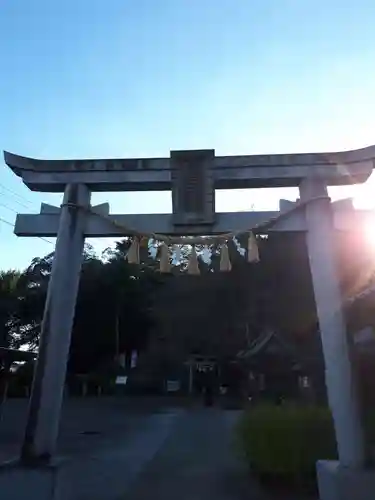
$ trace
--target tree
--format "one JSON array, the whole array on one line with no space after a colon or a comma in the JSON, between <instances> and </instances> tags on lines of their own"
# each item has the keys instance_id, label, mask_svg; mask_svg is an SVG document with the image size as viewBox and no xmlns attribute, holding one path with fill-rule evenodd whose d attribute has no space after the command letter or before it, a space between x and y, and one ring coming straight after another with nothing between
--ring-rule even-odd
<instances>
[{"instance_id":1,"label":"tree","mask_svg":"<svg viewBox=\"0 0 375 500\"><path fill-rule=\"evenodd\" d=\"M145 348L152 323L152 301L151 286L148 273L135 273L136 269L123 260L115 260L105 263L99 260L92 260L83 266L73 331L69 365L70 371L83 373L112 363L116 355L122 352L130 354L132 350L141 350Z\"/></svg>"},{"instance_id":2,"label":"tree","mask_svg":"<svg viewBox=\"0 0 375 500\"><path fill-rule=\"evenodd\" d=\"M18 295L19 291L20 271L10 270L0 272L0 347L7 347L11 344L14 315L17 308Z\"/></svg>"},{"instance_id":3,"label":"tree","mask_svg":"<svg viewBox=\"0 0 375 500\"><path fill-rule=\"evenodd\" d=\"M90 247L86 245L84 255L73 329L68 372L85 372L98 370L102 366L112 362L116 353L136 349L140 350L144 348L152 322L152 301L153 291L158 281L153 270L129 265L119 253L114 252L109 259L104 260L97 258ZM43 258L35 258L27 269L22 273L9 272L2 275L1 286L1 323L5 329L4 338L10 338L13 346L18 347L26 344L30 348L37 348L48 284L52 267L53 253ZM13 286L13 282L17 282L17 286Z\"/></svg>"},{"instance_id":4,"label":"tree","mask_svg":"<svg viewBox=\"0 0 375 500\"><path fill-rule=\"evenodd\" d=\"M158 254L153 258L147 246L140 245L141 265L131 265L124 259L132 240L126 238L98 258L89 246L85 247L68 368L70 373L95 371L110 366L118 353L126 351L128 365L131 351L135 349L146 354L151 362L182 363L188 355L196 352L216 356L221 359L233 357L240 349L245 349L264 327L270 327L298 344L302 352L315 352L321 357L321 349L315 345L317 319L304 234L272 233L259 240L261 259L259 264L249 264L238 252L234 243L228 243L233 270L229 273L219 273L221 243L210 245L212 256L210 261L200 261L201 276L186 276L186 269L189 247L184 247L182 265L173 269L170 275L159 274ZM0 278L0 305L1 337L3 344L17 347L23 344L33 347L37 346L45 299L52 266L53 253L43 258L35 258L23 273L13 271L3 272ZM337 253L344 295L358 288L358 276L361 284L374 274L369 252L364 247L363 239L353 233L350 237L337 234ZM244 249L247 244L247 235L238 235L237 240ZM197 245L198 254L203 249Z\"/></svg>"}]
</instances>

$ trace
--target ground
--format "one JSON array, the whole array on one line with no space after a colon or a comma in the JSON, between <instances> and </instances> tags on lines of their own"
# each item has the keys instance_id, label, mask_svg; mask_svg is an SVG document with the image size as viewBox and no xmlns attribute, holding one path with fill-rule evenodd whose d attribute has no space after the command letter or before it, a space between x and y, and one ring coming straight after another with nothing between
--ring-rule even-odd
<instances>
[{"instance_id":1,"label":"ground","mask_svg":"<svg viewBox=\"0 0 375 500\"><path fill-rule=\"evenodd\" d=\"M237 416L237 412L225 412L213 409L200 409L181 414L175 423L175 428L153 460L144 469L135 483L130 489L124 499L135 500L149 500L151 491L153 500L206 500L210 499L221 500L236 499L240 500L249 498L249 488L247 482L246 472L242 470L233 453L234 446L231 430Z\"/></svg>"},{"instance_id":2,"label":"ground","mask_svg":"<svg viewBox=\"0 0 375 500\"><path fill-rule=\"evenodd\" d=\"M144 400L104 399L68 400L64 406L58 454L67 458L64 470L74 489L74 500L242 500L269 500L261 491L237 457L233 440L233 427L239 415L239 411L214 408L205 408L200 405L187 408L183 406L152 399ZM27 402L12 400L6 405L0 427L0 461L14 457L21 443Z\"/></svg>"}]
</instances>

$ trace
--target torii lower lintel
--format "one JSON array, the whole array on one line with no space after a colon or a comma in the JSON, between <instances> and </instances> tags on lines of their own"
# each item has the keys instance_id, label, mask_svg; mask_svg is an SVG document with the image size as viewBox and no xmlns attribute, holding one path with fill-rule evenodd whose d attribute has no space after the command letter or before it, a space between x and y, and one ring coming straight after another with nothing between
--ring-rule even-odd
<instances>
[{"instance_id":1,"label":"torii lower lintel","mask_svg":"<svg viewBox=\"0 0 375 500\"><path fill-rule=\"evenodd\" d=\"M154 233L179 236L194 236L205 233L207 226L198 224L174 226L173 214L110 214L106 203L91 209L91 213L87 214L85 237L90 238L132 236L132 229L144 234ZM43 204L39 215L17 214L14 233L18 236L27 237L56 237L58 232L60 216L60 208ZM208 229L210 236L234 231L239 233L245 232L254 227L275 218L282 212L269 211L267 212L241 212L215 213L215 223ZM340 200L332 204L334 215L334 226L336 230L347 231L362 225L366 227L375 220L375 213L371 210L355 210L347 200ZM266 232L305 232L307 228L304 209L292 213L283 219L277 221L268 228ZM290 207L295 204L289 202ZM280 200L280 205L285 201ZM95 215L93 211L100 215ZM125 228L129 228L128 233Z\"/></svg>"}]
</instances>

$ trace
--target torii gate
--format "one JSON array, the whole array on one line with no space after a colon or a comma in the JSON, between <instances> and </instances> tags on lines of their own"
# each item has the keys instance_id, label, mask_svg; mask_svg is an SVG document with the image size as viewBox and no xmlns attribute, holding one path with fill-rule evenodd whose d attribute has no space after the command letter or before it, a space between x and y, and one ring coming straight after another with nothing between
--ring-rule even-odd
<instances>
[{"instance_id":1,"label":"torii gate","mask_svg":"<svg viewBox=\"0 0 375 500\"><path fill-rule=\"evenodd\" d=\"M15 234L22 236L57 236L55 253L43 319L37 367L33 385L22 457L26 461L44 460L48 462L55 453L66 368L85 237L108 237L125 236L124 231L112 224L114 220L139 232L175 235L219 234L229 231L245 231L257 224L277 216L279 212L215 213L215 189L260 188L299 186L301 202L307 202L303 209L294 211L271 226L270 231L305 231L323 347L329 403L334 419L340 466L355 469L362 468L365 460L364 441L344 320L338 279L333 253L334 229L347 230L363 222L369 213L356 211L346 202L331 205L326 186L364 183L372 173L375 157L375 145L364 149L344 152L282 155L216 156L214 150L172 151L169 158L81 160L37 160L4 152L5 162L31 190L43 192L65 192L61 209L42 204L40 215L17 215ZM148 191L153 190L172 190L173 214L125 215L110 215L108 204L90 207L90 196L92 191ZM95 213L107 216L98 217Z\"/></svg>"}]
</instances>

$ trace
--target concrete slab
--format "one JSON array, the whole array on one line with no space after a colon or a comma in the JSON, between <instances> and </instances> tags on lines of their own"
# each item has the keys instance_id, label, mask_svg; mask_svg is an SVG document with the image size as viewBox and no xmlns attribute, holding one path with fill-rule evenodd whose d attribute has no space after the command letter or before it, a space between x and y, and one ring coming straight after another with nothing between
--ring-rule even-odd
<instances>
[{"instance_id":1,"label":"concrete slab","mask_svg":"<svg viewBox=\"0 0 375 500\"><path fill-rule=\"evenodd\" d=\"M95 452L83 459L72 461L67 464L67 476L70 486L70 495L69 500L118 500L136 479L141 472L154 457L162 447L165 441L174 429L175 422L181 414L181 410L164 414L154 415L145 420L145 425L134 434L128 436L125 441L119 440L118 444Z\"/></svg>"},{"instance_id":2,"label":"concrete slab","mask_svg":"<svg viewBox=\"0 0 375 500\"><path fill-rule=\"evenodd\" d=\"M70 500L69 484L67 480L65 467L63 461L58 461L47 466L33 467L22 466L18 461L14 461L0 464L0 487L1 497L5 500L20 500L28 498L34 498L40 500Z\"/></svg>"},{"instance_id":3,"label":"concrete slab","mask_svg":"<svg viewBox=\"0 0 375 500\"><path fill-rule=\"evenodd\" d=\"M256 485L251 483L248 472L236 456L233 438L233 426L240 413L236 411L224 411L214 408L197 410L186 413L178 420L173 434L171 434L158 454L147 466L139 476L134 484L126 493L123 498L127 500L191 500L232 500L265 499L257 489Z\"/></svg>"},{"instance_id":4,"label":"concrete slab","mask_svg":"<svg viewBox=\"0 0 375 500\"><path fill-rule=\"evenodd\" d=\"M66 457L48 466L33 468L21 466L17 461L3 463L0 467L0 486L1 498L8 500L25 500L32 491L32 497L41 500L117 500L132 483L138 475L154 457L174 428L175 423L184 410L171 409L162 413L130 416L125 414L122 419L127 421L125 425L117 421L117 414L107 421L107 428L113 423L116 427L107 433L83 437L76 433L83 422L78 423L73 421L63 433L67 442L59 449L66 452ZM95 421L98 429L102 430L102 418L91 419L91 426ZM73 443L75 435L77 443Z\"/></svg>"},{"instance_id":5,"label":"concrete slab","mask_svg":"<svg viewBox=\"0 0 375 500\"><path fill-rule=\"evenodd\" d=\"M319 490L320 500L373 500L375 496L375 470L355 469L340 466L339 461L322 461L317 462L317 470Z\"/></svg>"}]
</instances>

